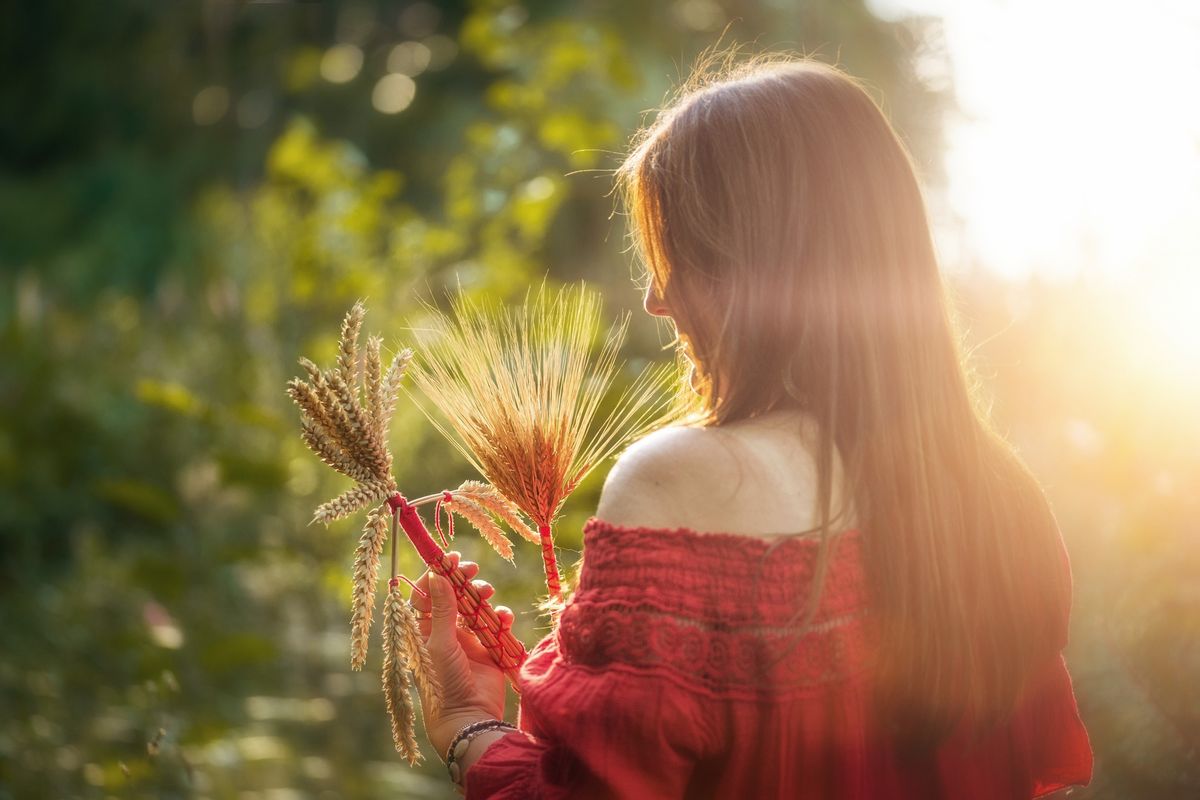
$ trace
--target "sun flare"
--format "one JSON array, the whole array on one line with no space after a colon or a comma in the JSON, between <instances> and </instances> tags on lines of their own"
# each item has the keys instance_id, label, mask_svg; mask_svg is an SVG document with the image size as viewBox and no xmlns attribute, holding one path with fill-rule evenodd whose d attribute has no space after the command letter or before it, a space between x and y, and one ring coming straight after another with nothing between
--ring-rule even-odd
<instances>
[{"instance_id":1,"label":"sun flare","mask_svg":"<svg viewBox=\"0 0 1200 800\"><path fill-rule=\"evenodd\" d=\"M1193 272L1187 280L1169 283L1150 284L1142 287L1135 306L1142 329L1138 344L1145 357L1157 363L1160 368L1177 375L1189 384L1200 384L1200 277Z\"/></svg>"}]
</instances>

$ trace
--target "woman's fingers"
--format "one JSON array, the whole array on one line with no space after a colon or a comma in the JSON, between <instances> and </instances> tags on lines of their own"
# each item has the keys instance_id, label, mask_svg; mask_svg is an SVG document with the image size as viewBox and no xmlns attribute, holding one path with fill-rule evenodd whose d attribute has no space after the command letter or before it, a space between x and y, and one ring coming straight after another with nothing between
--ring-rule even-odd
<instances>
[{"instance_id":1,"label":"woman's fingers","mask_svg":"<svg viewBox=\"0 0 1200 800\"><path fill-rule=\"evenodd\" d=\"M471 660L484 664L495 666L495 662L491 654L487 649L469 629L460 626L458 633L458 639L464 651ZM503 629L511 629L514 619L513 612L505 606L498 606L494 608Z\"/></svg>"},{"instance_id":2,"label":"woman's fingers","mask_svg":"<svg viewBox=\"0 0 1200 800\"><path fill-rule=\"evenodd\" d=\"M511 629L515 618L514 614L509 607L501 605L494 608L503 629Z\"/></svg>"},{"instance_id":3,"label":"woman's fingers","mask_svg":"<svg viewBox=\"0 0 1200 800\"><path fill-rule=\"evenodd\" d=\"M471 660L483 663L494 663L489 653L482 643L477 638L474 633L465 628L458 628L458 640L464 651Z\"/></svg>"},{"instance_id":4,"label":"woman's fingers","mask_svg":"<svg viewBox=\"0 0 1200 800\"><path fill-rule=\"evenodd\" d=\"M423 637L428 638L431 628L430 621L428 617L431 607L430 599L414 591L412 598L412 606L422 615L418 619L419 627ZM481 600L488 600L495 595L495 588L488 581L476 579L471 581L479 595ZM494 609L504 625L511 628L513 617L512 611L503 605ZM464 562L462 566L464 573L471 574L477 574L479 566L469 562ZM421 576L426 585L422 586L422 580L417 581L417 587L428 591L428 572ZM458 622L460 626L465 625L465 619L460 616ZM467 564L474 568L468 571Z\"/></svg>"},{"instance_id":5,"label":"woman's fingers","mask_svg":"<svg viewBox=\"0 0 1200 800\"><path fill-rule=\"evenodd\" d=\"M456 629L458 617L455 594L451 582L442 576L437 576L429 580L431 591L431 625L427 643L431 653L449 656L457 643Z\"/></svg>"},{"instance_id":6,"label":"woman's fingers","mask_svg":"<svg viewBox=\"0 0 1200 800\"><path fill-rule=\"evenodd\" d=\"M415 588L410 593L410 598L414 609L424 614L429 614L431 607L429 596L429 580L430 570L426 570L415 583ZM449 551L446 555L451 564L459 568L468 580L473 578L479 573L479 565L471 561L460 561L462 555L456 551Z\"/></svg>"},{"instance_id":7,"label":"woman's fingers","mask_svg":"<svg viewBox=\"0 0 1200 800\"><path fill-rule=\"evenodd\" d=\"M473 661L485 664L494 664L492 656L471 630L467 626L467 620L461 615L457 615L455 633L458 642L467 656ZM516 616L508 606L500 605L493 607L503 630L511 630ZM435 623L429 616L424 616L417 620L422 637L429 643ZM482 580L471 581L482 599L486 600L494 595L496 589L489 583ZM419 595L412 601L417 607L421 599ZM442 636L447 636L443 631Z\"/></svg>"}]
</instances>

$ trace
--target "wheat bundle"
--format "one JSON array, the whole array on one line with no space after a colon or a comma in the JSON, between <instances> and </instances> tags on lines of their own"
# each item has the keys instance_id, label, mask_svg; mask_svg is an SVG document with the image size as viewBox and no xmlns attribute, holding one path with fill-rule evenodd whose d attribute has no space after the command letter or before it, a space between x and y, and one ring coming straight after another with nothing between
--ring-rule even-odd
<instances>
[{"instance_id":1,"label":"wheat bundle","mask_svg":"<svg viewBox=\"0 0 1200 800\"><path fill-rule=\"evenodd\" d=\"M396 749L413 764L421 758L415 735L415 707L410 693L414 683L428 709L441 704L441 689L409 603L401 600L396 565L397 523L402 518L404 530L430 568L450 578L455 587L459 611L515 684L526 651L490 606L429 535L414 508L425 500L410 504L397 492L386 435L401 383L413 355L411 348L399 351L384 371L379 338L370 337L362 354L357 346L366 309L360 301L349 311L342 326L336 365L324 371L307 359L299 360L309 379L295 378L288 383L287 392L301 411L302 440L325 463L355 481L354 486L317 508L312 521L327 524L370 507L354 558L351 627L351 668L360 671L366 662L382 553L391 540L391 567L383 628L384 659L382 681ZM463 516L479 528L486 541L502 550L507 538L484 509L491 510L525 536L529 530L492 487L471 483L461 502L472 502L468 496L483 498Z\"/></svg>"},{"instance_id":2,"label":"wheat bundle","mask_svg":"<svg viewBox=\"0 0 1200 800\"><path fill-rule=\"evenodd\" d=\"M401 599L397 569L398 528L402 530L428 567L451 580L461 617L520 692L519 670L527 651L443 548L441 513L448 513L451 538L455 515L468 522L497 553L512 563L515 551L503 525L519 538L540 545L549 594L558 600L560 589L551 526L565 499L594 467L630 439L670 420L675 409L658 387L668 375L660 368L644 369L622 394L611 391L621 365L616 358L628 324L627 316L603 333L600 322L601 296L580 286L550 296L544 286L519 309L490 311L458 297L450 317L434 310L434 334L417 366L412 348L399 351L384 370L381 339L369 337L361 354L358 345L366 308L359 301L343 321L335 366L324 371L308 359L299 359L308 379L294 378L287 391L300 410L303 441L323 462L355 481L351 488L317 508L312 521L326 524L369 508L355 553L351 621L351 667L358 670L365 666L383 550L391 542L391 563L383 625L383 687L396 748L411 764L420 759L411 689L415 686L427 710L441 704L441 689L409 603ZM410 500L397 491L387 439L389 424L404 377L408 372L449 422L449 429L422 407L422 411L487 481L465 480L458 488ZM442 546L431 535L416 509L435 502L434 517ZM606 399L613 403L607 415L597 413Z\"/></svg>"},{"instance_id":3,"label":"wheat bundle","mask_svg":"<svg viewBox=\"0 0 1200 800\"><path fill-rule=\"evenodd\" d=\"M630 440L668 422L674 412L669 395L660 389L673 375L669 366L645 368L617 398L611 395L622 366L617 357L628 328L627 314L603 332L601 295L581 284L551 293L544 284L519 307L484 307L459 293L449 315L431 307L420 351L410 370L414 382L445 419L445 424L412 397L428 418L491 485L537 525L536 537L528 529L514 528L523 537L540 544L547 587L552 599L561 599L561 585L553 543L552 524L564 501L592 469ZM613 400L610 412L598 413L604 400ZM473 501L486 506L485 499L473 495Z\"/></svg>"}]
</instances>

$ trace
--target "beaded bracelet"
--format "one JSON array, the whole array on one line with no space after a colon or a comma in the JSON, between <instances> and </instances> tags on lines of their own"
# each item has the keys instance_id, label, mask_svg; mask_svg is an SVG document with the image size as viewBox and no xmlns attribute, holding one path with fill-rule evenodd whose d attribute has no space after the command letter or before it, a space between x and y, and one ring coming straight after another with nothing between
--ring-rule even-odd
<instances>
[{"instance_id":1,"label":"beaded bracelet","mask_svg":"<svg viewBox=\"0 0 1200 800\"><path fill-rule=\"evenodd\" d=\"M473 738L489 730L507 728L514 731L519 730L514 726L502 720L496 719L489 719L468 724L459 730L449 745L445 759L450 778L455 787L462 792L465 788L461 782L463 775L457 760L465 755Z\"/></svg>"}]
</instances>

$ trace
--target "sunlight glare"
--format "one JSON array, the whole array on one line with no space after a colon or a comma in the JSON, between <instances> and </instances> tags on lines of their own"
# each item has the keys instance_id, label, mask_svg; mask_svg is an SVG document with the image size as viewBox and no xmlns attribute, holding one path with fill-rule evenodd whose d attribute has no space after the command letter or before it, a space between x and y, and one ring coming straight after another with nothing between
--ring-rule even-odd
<instances>
[{"instance_id":1,"label":"sunlight glare","mask_svg":"<svg viewBox=\"0 0 1200 800\"><path fill-rule=\"evenodd\" d=\"M1008 277L1068 277L1085 272L1115 277L1145 272L1144 255L1164 235L1172 238L1194 231L1200 212L1200 105L1191 100L1200 81L1200 14L1188 11L1189 4L1160 1L1138 4L1136 14L1122 4L1097 4L1088 0L1011 0L1004 2L933 0L870 0L876 11L892 19L915 13L939 16L959 112L951 112L946 131L947 198L954 213L944 226L960 229L968 248L987 269ZM1153 59L1138 58L1135 42L1153 43ZM1172 230L1163 231L1162 219L1172 219ZM955 237L956 231L945 230L938 237Z\"/></svg>"},{"instance_id":2,"label":"sunlight glare","mask_svg":"<svg viewBox=\"0 0 1200 800\"><path fill-rule=\"evenodd\" d=\"M1169 283L1148 284L1142 287L1136 312L1146 335L1138 337L1139 347L1145 357L1155 362L1166 371L1177 374L1189 384L1200 384L1200 308L1196 305L1200 294L1200 275L1191 272L1187 280Z\"/></svg>"}]
</instances>

